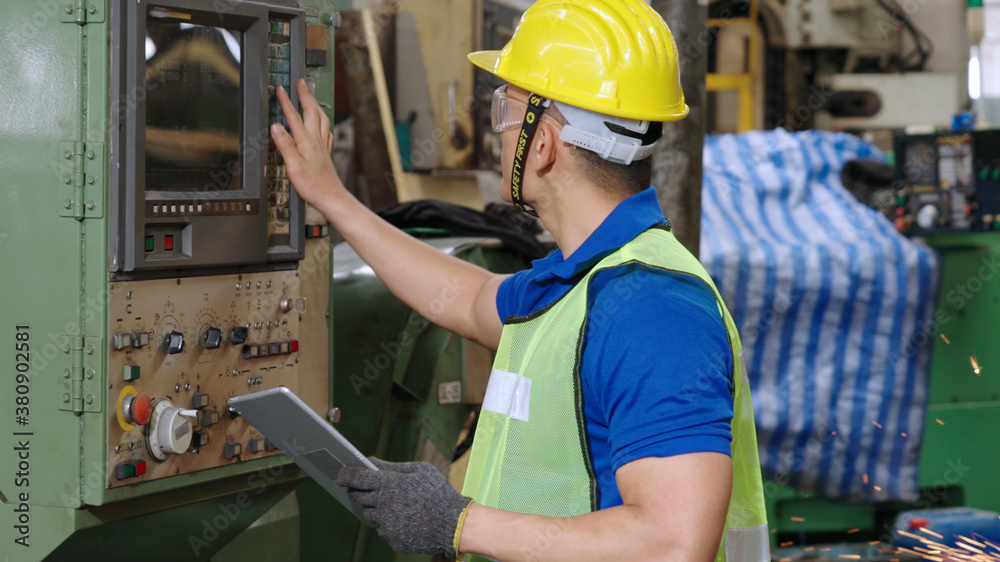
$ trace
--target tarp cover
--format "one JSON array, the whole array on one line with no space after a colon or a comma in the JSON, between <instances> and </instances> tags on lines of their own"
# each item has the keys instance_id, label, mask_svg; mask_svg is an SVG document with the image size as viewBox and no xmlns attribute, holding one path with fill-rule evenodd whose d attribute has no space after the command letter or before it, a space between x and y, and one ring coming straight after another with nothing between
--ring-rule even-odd
<instances>
[{"instance_id":1,"label":"tarp cover","mask_svg":"<svg viewBox=\"0 0 1000 562\"><path fill-rule=\"evenodd\" d=\"M804 491L832 497L853 497L871 500L916 499L917 467L927 401L930 342L938 279L933 252L903 236L880 213L858 202L843 186L840 175L844 163L857 158L884 160L884 155L868 143L848 134L814 131L791 133L779 130L707 137L705 143L701 259L715 280L740 329L752 392L764 476Z\"/></svg>"}]
</instances>

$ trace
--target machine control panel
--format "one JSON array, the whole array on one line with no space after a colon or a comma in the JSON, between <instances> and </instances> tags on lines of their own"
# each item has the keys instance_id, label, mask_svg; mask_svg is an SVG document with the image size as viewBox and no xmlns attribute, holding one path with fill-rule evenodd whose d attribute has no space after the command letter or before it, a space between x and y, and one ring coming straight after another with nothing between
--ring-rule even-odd
<instances>
[{"instance_id":1,"label":"machine control panel","mask_svg":"<svg viewBox=\"0 0 1000 562\"><path fill-rule=\"evenodd\" d=\"M263 436L243 420L229 416L225 407L227 398L282 385L297 390L300 322L307 314L298 271L276 271L203 277L113 282L110 290L109 409L107 471L109 488L157 479L274 454L278 451L266 448Z\"/></svg>"},{"instance_id":2,"label":"machine control panel","mask_svg":"<svg viewBox=\"0 0 1000 562\"><path fill-rule=\"evenodd\" d=\"M938 233L1000 230L1000 130L899 136L895 139L896 178L891 192L880 198L891 202L882 209L900 232L910 235Z\"/></svg>"}]
</instances>

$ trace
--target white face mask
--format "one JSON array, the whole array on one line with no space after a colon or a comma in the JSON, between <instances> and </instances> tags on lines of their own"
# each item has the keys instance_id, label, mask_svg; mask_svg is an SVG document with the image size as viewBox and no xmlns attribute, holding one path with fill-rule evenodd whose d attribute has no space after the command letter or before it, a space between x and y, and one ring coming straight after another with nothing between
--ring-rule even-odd
<instances>
[{"instance_id":1,"label":"white face mask","mask_svg":"<svg viewBox=\"0 0 1000 562\"><path fill-rule=\"evenodd\" d=\"M648 134L651 121L643 121L602 114L553 100L555 105L570 124L562 128L559 139L565 142L594 152L611 162L629 165L634 161L648 158L652 153L655 144L655 140L644 146L641 138L635 138ZM617 134L610 129L609 124L625 131ZM630 137L626 132L635 135Z\"/></svg>"}]
</instances>

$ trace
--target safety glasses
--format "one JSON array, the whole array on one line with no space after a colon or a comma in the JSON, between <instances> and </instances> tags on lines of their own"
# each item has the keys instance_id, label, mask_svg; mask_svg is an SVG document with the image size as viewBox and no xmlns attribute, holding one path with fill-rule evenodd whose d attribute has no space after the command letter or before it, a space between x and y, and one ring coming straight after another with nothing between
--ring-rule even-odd
<instances>
[{"instance_id":1,"label":"safety glasses","mask_svg":"<svg viewBox=\"0 0 1000 562\"><path fill-rule=\"evenodd\" d=\"M491 113L491 123L494 132L501 133L521 126L527 111L527 103L507 96L507 85L505 84L494 91L492 100ZM546 114L541 117L559 127L560 125L557 121Z\"/></svg>"}]
</instances>

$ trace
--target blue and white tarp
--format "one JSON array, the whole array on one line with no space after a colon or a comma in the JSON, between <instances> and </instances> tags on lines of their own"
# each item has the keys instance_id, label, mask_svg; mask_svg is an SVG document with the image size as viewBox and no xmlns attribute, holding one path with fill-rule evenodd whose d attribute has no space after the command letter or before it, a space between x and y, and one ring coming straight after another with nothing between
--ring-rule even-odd
<instances>
[{"instance_id":1,"label":"blue and white tarp","mask_svg":"<svg viewBox=\"0 0 1000 562\"><path fill-rule=\"evenodd\" d=\"M839 179L843 165L854 158L885 159L877 149L852 135L817 131L790 133L780 130L708 137L705 144L701 260L715 280L740 329L752 392L764 476L804 491L835 497L853 497L871 500L916 499L917 467L926 409L931 331L938 280L934 254L904 237L881 214L857 201Z\"/></svg>"}]
</instances>

